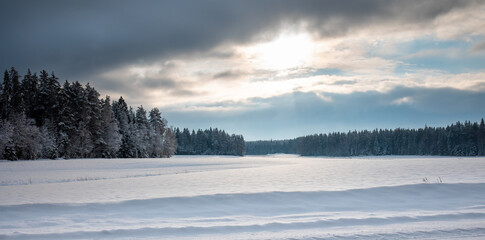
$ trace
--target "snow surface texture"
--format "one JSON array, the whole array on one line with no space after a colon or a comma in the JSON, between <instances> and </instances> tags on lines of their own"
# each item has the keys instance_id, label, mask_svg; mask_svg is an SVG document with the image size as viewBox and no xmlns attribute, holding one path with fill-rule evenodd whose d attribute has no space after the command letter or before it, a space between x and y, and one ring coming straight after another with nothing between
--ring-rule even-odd
<instances>
[{"instance_id":1,"label":"snow surface texture","mask_svg":"<svg viewBox=\"0 0 485 240\"><path fill-rule=\"evenodd\" d=\"M206 239L485 239L485 158L368 157L364 158L307 158L289 155L273 155L261 157L176 157L169 159L95 159L0 162L0 239ZM423 178L427 178L429 183L423 183Z\"/></svg>"}]
</instances>

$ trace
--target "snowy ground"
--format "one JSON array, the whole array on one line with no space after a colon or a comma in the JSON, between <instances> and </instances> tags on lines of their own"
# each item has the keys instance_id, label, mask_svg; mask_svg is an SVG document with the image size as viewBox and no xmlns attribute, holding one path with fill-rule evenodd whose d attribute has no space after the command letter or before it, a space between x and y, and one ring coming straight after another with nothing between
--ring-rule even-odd
<instances>
[{"instance_id":1,"label":"snowy ground","mask_svg":"<svg viewBox=\"0 0 485 240\"><path fill-rule=\"evenodd\" d=\"M162 238L197 239L485 239L485 158L398 157L358 158L306 158L288 155L275 155L262 157L176 157L169 159L83 159L75 160L0 162L0 239L158 239ZM427 178L430 183L423 183L423 178Z\"/></svg>"}]
</instances>

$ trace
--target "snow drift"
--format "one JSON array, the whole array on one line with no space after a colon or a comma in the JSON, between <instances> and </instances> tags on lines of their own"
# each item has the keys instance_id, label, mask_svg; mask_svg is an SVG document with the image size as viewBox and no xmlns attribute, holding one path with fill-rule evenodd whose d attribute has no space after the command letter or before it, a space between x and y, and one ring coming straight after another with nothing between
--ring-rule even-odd
<instances>
[{"instance_id":1,"label":"snow drift","mask_svg":"<svg viewBox=\"0 0 485 240\"><path fill-rule=\"evenodd\" d=\"M378 239L438 239L445 238L478 239L485 237L485 183L470 181L482 179L481 164L476 164L477 172L469 175L468 183L430 183L406 184L402 180L399 185L352 188L337 190L315 188L321 181L311 174L302 174L306 169L297 166L313 163L312 170L317 170L320 163L329 168L335 159L283 158L257 158L257 163L250 158L217 158L179 158L163 164L154 160L133 165L133 161L101 162L97 170L106 172L106 179L88 179L81 181L62 181L65 176L59 178L44 173L67 168L65 162L25 162L26 169L33 164L38 166L27 171L36 177L33 184L15 184L15 177L4 175L4 183L9 181L13 184L1 186L0 207L0 239L158 239L162 238L199 239ZM140 195L140 191L160 192L164 190L143 186L149 183L173 178L179 181L186 180L192 184L191 176L202 181L206 178L227 183L241 181L241 176L227 177L237 174L243 175L248 172L271 171L273 175L287 174L287 167L293 168L292 182L299 184L306 182L316 191L300 191L284 182L290 191L282 191L275 181L273 186L257 192L246 192L255 182L241 183L239 192L228 186L224 189L219 185L207 194L181 194L185 189L165 195L150 194ZM91 201L79 201L75 195L57 199L44 195L31 195L26 191L23 196L18 189L41 187L47 190L52 186L62 192L61 184L79 190L87 186L97 187L99 195L112 196L108 197L91 196ZM431 161L432 165L436 164L435 159L412 159L387 160L365 159L350 160L346 162L363 161L375 166L391 164L404 168L405 162L409 165ZM95 171L89 163L73 160L72 164L85 164L72 174L84 174ZM465 166L467 161L480 162L484 159L461 159L461 164ZM123 178L135 185L117 186L110 183L125 183ZM116 188L122 189L129 197L119 196ZM185 166L200 172L185 173ZM452 170L461 174L459 164ZM130 190L136 193L137 199L130 196ZM338 159L343 169L345 164L343 159ZM445 165L449 163L446 159L439 159ZM155 168L161 172L153 174ZM179 182L178 187L186 186ZM207 165L201 164L206 159ZM446 179L454 179L447 175ZM16 193L9 196L3 194Z\"/></svg>"}]
</instances>

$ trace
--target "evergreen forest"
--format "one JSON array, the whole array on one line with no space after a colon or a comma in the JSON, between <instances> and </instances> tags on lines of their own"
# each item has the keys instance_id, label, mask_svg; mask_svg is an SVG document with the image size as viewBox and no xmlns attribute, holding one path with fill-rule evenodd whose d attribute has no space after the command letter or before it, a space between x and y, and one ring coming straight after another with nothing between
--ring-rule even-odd
<instances>
[{"instance_id":1,"label":"evergreen forest","mask_svg":"<svg viewBox=\"0 0 485 240\"><path fill-rule=\"evenodd\" d=\"M44 70L38 75L29 71L22 78L16 69L5 70L3 81L0 85L0 159L17 160L22 159L55 158L112 158L116 157L125 158L168 157L174 154L177 149L175 135L157 108L153 108L149 112L139 105L136 110L126 104L125 100L121 97L116 101L111 101L109 97L101 98L99 93L88 84L84 86L78 82L65 81L62 85L54 73L49 74Z\"/></svg>"},{"instance_id":2,"label":"evergreen forest","mask_svg":"<svg viewBox=\"0 0 485 240\"><path fill-rule=\"evenodd\" d=\"M327 134L315 134L288 140L252 141L246 143L246 154L251 155L259 155L280 153L293 154L298 154L304 156L358 156L381 155L428 155L451 156L481 156L485 155L485 124L483 118L479 123L475 122L465 121L464 123L458 122L445 127L427 127L416 129L408 129L398 128L393 130L383 129L378 129L371 131L350 131L347 133L336 132Z\"/></svg>"},{"instance_id":3,"label":"evergreen forest","mask_svg":"<svg viewBox=\"0 0 485 240\"><path fill-rule=\"evenodd\" d=\"M200 128L196 133L194 130L190 131L185 127L181 132L179 128L176 128L175 133L178 144L176 154L179 155L232 155L243 156L245 153L245 142L242 135L230 135L223 130L213 129L201 130Z\"/></svg>"}]
</instances>

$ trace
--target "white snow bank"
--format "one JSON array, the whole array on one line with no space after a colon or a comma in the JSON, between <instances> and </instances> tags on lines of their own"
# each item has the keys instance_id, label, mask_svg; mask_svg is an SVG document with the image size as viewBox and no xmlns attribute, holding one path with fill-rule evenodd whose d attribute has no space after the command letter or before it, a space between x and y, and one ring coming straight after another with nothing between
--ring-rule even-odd
<instances>
[{"instance_id":1,"label":"white snow bank","mask_svg":"<svg viewBox=\"0 0 485 240\"><path fill-rule=\"evenodd\" d=\"M188 196L241 193L276 192L327 191L369 188L381 186L396 186L422 183L422 179L426 177L432 183L436 183L439 176L444 183L480 183L485 181L485 158L433 158L367 159L285 157L281 158L271 157L230 157L197 156L186 158L180 157L168 159L82 159L47 161L0 162L0 205L35 203L70 203L101 202Z\"/></svg>"},{"instance_id":2,"label":"white snow bank","mask_svg":"<svg viewBox=\"0 0 485 240\"><path fill-rule=\"evenodd\" d=\"M307 231L340 228L352 228L366 226L393 227L419 223L424 225L440 223L456 229L465 227L476 226L465 231L475 232L474 236L485 233L485 229L477 226L485 221L485 184L419 184L390 187L382 187L341 191L297 192L273 192L246 194L220 194L201 196L135 200L105 203L67 204L38 204L6 205L0 206L0 239L67 239L114 238L172 236L202 237L208 235L215 237L221 234L235 234L267 232L294 231L299 236ZM461 227L461 221L467 225Z\"/></svg>"},{"instance_id":3,"label":"white snow bank","mask_svg":"<svg viewBox=\"0 0 485 240\"><path fill-rule=\"evenodd\" d=\"M47 161L0 162L0 239L245 239L480 239L485 239L485 158L371 158L310 158L290 156L248 157L196 157L165 159L84 159ZM430 180L429 184L421 183L424 176ZM443 180L444 184L436 184L438 177Z\"/></svg>"}]
</instances>

